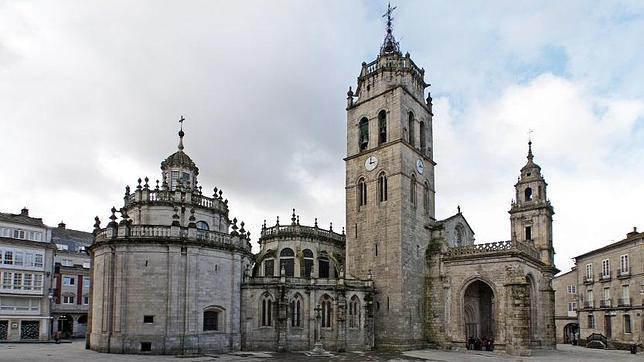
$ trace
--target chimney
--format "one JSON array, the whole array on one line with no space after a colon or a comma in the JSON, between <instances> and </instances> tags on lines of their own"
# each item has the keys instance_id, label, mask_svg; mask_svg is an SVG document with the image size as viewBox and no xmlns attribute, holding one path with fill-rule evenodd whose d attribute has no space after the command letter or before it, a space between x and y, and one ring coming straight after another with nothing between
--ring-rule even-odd
<instances>
[{"instance_id":1,"label":"chimney","mask_svg":"<svg viewBox=\"0 0 644 362\"><path fill-rule=\"evenodd\" d=\"M637 227L633 227L633 231L628 233L626 238L631 237L638 235Z\"/></svg>"},{"instance_id":2,"label":"chimney","mask_svg":"<svg viewBox=\"0 0 644 362\"><path fill-rule=\"evenodd\" d=\"M66 224L62 221L58 224L58 228L63 229L67 228L66 227Z\"/></svg>"},{"instance_id":3,"label":"chimney","mask_svg":"<svg viewBox=\"0 0 644 362\"><path fill-rule=\"evenodd\" d=\"M24 206L20 213L21 216L29 216L29 210L25 207Z\"/></svg>"}]
</instances>

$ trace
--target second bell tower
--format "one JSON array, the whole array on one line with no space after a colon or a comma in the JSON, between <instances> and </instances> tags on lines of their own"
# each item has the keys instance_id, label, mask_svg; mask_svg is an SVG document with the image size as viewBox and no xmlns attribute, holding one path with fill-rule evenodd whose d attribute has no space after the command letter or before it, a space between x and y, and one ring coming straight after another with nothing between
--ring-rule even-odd
<instances>
[{"instance_id":1,"label":"second bell tower","mask_svg":"<svg viewBox=\"0 0 644 362\"><path fill-rule=\"evenodd\" d=\"M359 278L372 277L378 293L374 300L375 340L376 347L402 349L422 345L424 341L424 319L423 296L425 272L425 254L430 236L426 226L435 220L435 202L431 96L423 97L428 84L424 80L425 71L414 63L409 54L402 54L391 30L391 7L387 13L388 22L386 35L377 59L370 63L363 63L355 93L350 88L347 99L346 213L347 233L346 252L347 275Z\"/></svg>"}]
</instances>

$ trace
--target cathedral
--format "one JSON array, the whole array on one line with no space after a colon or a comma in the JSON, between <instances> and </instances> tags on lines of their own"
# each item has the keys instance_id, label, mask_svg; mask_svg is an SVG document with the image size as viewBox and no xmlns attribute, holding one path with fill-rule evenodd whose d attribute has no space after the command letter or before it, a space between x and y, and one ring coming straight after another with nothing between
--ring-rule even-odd
<instances>
[{"instance_id":1,"label":"cathedral","mask_svg":"<svg viewBox=\"0 0 644 362\"><path fill-rule=\"evenodd\" d=\"M346 110L346 229L301 224L294 209L289 220L262 225L258 253L252 253L250 233L245 230L245 224L230 216L228 201L216 186L212 195L198 184L199 168L184 149L184 130L180 129L178 149L161 163L161 181L138 180L135 189L126 188L121 209L112 208L109 222L103 228L97 216L91 253L93 265L90 318L87 345L92 350L111 353L186 354L254 350L293 351L443 348L467 348L471 339L493 340L495 349L526 356L535 348L555 348L554 297L551 281L556 271L552 238L553 207L547 197L546 185L529 143L527 160L514 187L516 194L510 208L510 240L475 245L474 232L461 212L442 220L435 217L435 199L432 98L427 91L424 69L415 64L409 53L403 54L394 38L389 17L385 39L375 60L362 64L355 88L348 88Z\"/></svg>"}]
</instances>

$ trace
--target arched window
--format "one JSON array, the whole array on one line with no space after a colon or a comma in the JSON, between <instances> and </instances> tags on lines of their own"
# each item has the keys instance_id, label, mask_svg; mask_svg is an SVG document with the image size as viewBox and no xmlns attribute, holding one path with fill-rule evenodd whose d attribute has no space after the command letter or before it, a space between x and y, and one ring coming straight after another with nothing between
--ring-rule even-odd
<instances>
[{"instance_id":1,"label":"arched window","mask_svg":"<svg viewBox=\"0 0 644 362\"><path fill-rule=\"evenodd\" d=\"M423 202L424 208L425 213L428 214L430 213L430 189L427 180L424 184Z\"/></svg>"},{"instance_id":2,"label":"arched window","mask_svg":"<svg viewBox=\"0 0 644 362\"><path fill-rule=\"evenodd\" d=\"M365 150L367 149L369 140L369 122L367 118L365 117L360 120L359 125L359 147L360 151Z\"/></svg>"},{"instance_id":3,"label":"arched window","mask_svg":"<svg viewBox=\"0 0 644 362\"><path fill-rule=\"evenodd\" d=\"M291 327L302 327L301 320L302 322L302 306L303 308L302 298L297 294L291 301L289 307L290 309Z\"/></svg>"},{"instance_id":4,"label":"arched window","mask_svg":"<svg viewBox=\"0 0 644 362\"><path fill-rule=\"evenodd\" d=\"M333 311L332 300L329 296L325 294L321 299L321 327L324 328L332 328L332 317Z\"/></svg>"},{"instance_id":5,"label":"arched window","mask_svg":"<svg viewBox=\"0 0 644 362\"><path fill-rule=\"evenodd\" d=\"M314 260L313 252L309 249L305 249L303 252L304 266L303 272L303 276L307 278L310 278L312 273Z\"/></svg>"},{"instance_id":6,"label":"arched window","mask_svg":"<svg viewBox=\"0 0 644 362\"><path fill-rule=\"evenodd\" d=\"M359 298L355 295L350 299L349 306L349 312L348 310L349 318L349 328L360 328L360 319L361 315L360 302Z\"/></svg>"},{"instance_id":7,"label":"arched window","mask_svg":"<svg viewBox=\"0 0 644 362\"><path fill-rule=\"evenodd\" d=\"M412 174L410 180L410 200L411 204L415 206L416 204L416 178L414 174Z\"/></svg>"},{"instance_id":8,"label":"arched window","mask_svg":"<svg viewBox=\"0 0 644 362\"><path fill-rule=\"evenodd\" d=\"M283 248L280 253L280 275L283 267L286 276L290 277L294 277L294 253L292 249L288 248Z\"/></svg>"},{"instance_id":9,"label":"arched window","mask_svg":"<svg viewBox=\"0 0 644 362\"><path fill-rule=\"evenodd\" d=\"M525 200L526 201L532 201L532 189L529 187L527 187L524 192Z\"/></svg>"},{"instance_id":10,"label":"arched window","mask_svg":"<svg viewBox=\"0 0 644 362\"><path fill-rule=\"evenodd\" d=\"M378 143L379 145L387 142L387 127L386 112L387 111L383 110L379 112L378 116L379 132Z\"/></svg>"},{"instance_id":11,"label":"arched window","mask_svg":"<svg viewBox=\"0 0 644 362\"><path fill-rule=\"evenodd\" d=\"M415 144L415 133L414 131L415 127L414 116L412 112L410 110L409 114L408 123L408 138L409 142L413 147Z\"/></svg>"},{"instance_id":12,"label":"arched window","mask_svg":"<svg viewBox=\"0 0 644 362\"><path fill-rule=\"evenodd\" d=\"M420 145L421 151L422 153L426 153L426 134L425 125L424 121L421 121L420 124L420 130L419 134L420 138Z\"/></svg>"},{"instance_id":13,"label":"arched window","mask_svg":"<svg viewBox=\"0 0 644 362\"><path fill-rule=\"evenodd\" d=\"M388 194L387 185L387 178L384 172L383 172L379 174L378 179L378 198L379 202L387 201Z\"/></svg>"},{"instance_id":14,"label":"arched window","mask_svg":"<svg viewBox=\"0 0 644 362\"><path fill-rule=\"evenodd\" d=\"M209 227L207 223L203 221L199 221L196 223L197 231L197 238L202 240L207 238L208 234Z\"/></svg>"},{"instance_id":15,"label":"arched window","mask_svg":"<svg viewBox=\"0 0 644 362\"><path fill-rule=\"evenodd\" d=\"M330 276L330 266L329 259L326 253L322 253L318 258L318 262L319 266L318 268L319 274L319 278L329 278Z\"/></svg>"},{"instance_id":16,"label":"arched window","mask_svg":"<svg viewBox=\"0 0 644 362\"><path fill-rule=\"evenodd\" d=\"M216 307L209 307L204 310L203 315L203 331L219 331L223 330L223 309Z\"/></svg>"},{"instance_id":17,"label":"arched window","mask_svg":"<svg viewBox=\"0 0 644 362\"><path fill-rule=\"evenodd\" d=\"M264 276L269 277L275 276L274 275L274 260L272 259L266 259L263 261L264 267Z\"/></svg>"},{"instance_id":18,"label":"arched window","mask_svg":"<svg viewBox=\"0 0 644 362\"><path fill-rule=\"evenodd\" d=\"M262 296L261 303L261 319L260 317L261 326L272 326L272 314L273 302L270 294L266 293Z\"/></svg>"},{"instance_id":19,"label":"arched window","mask_svg":"<svg viewBox=\"0 0 644 362\"><path fill-rule=\"evenodd\" d=\"M358 194L357 196L358 200L358 207L363 206L367 204L367 185L364 178L361 178L358 182L358 190L357 188Z\"/></svg>"}]
</instances>

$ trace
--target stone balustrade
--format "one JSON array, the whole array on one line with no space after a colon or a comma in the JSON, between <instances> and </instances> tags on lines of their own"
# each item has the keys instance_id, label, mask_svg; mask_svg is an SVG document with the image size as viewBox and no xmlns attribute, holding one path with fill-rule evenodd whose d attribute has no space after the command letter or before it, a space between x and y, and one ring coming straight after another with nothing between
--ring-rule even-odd
<instances>
[{"instance_id":1,"label":"stone balustrade","mask_svg":"<svg viewBox=\"0 0 644 362\"><path fill-rule=\"evenodd\" d=\"M137 190L125 197L125 206L128 207L138 203L186 203L205 208L217 210L223 213L227 213L228 207L226 201L219 198L209 197L192 192L181 191L177 190L173 191L167 190L144 189L140 190Z\"/></svg>"},{"instance_id":2,"label":"stone balustrade","mask_svg":"<svg viewBox=\"0 0 644 362\"><path fill-rule=\"evenodd\" d=\"M176 226L154 225L126 225L122 224L117 227L108 227L101 229L95 231L95 244L112 240L123 241L191 241L204 244L208 246L235 247L246 250L250 252L251 246L247 239L242 236L222 233L217 231L201 230L194 228Z\"/></svg>"},{"instance_id":3,"label":"stone balustrade","mask_svg":"<svg viewBox=\"0 0 644 362\"><path fill-rule=\"evenodd\" d=\"M539 252L533 247L525 243L518 241L498 241L500 242L495 242L452 247L448 248L445 254L445 258L455 258L474 255L482 255L498 253L515 253L517 252L522 253L539 261Z\"/></svg>"},{"instance_id":4,"label":"stone balustrade","mask_svg":"<svg viewBox=\"0 0 644 362\"><path fill-rule=\"evenodd\" d=\"M361 73L360 77L366 77L378 72L378 71L383 70L393 71L396 70L406 70L410 71L413 75L422 79L424 75L424 70L420 68L414 63L410 57L404 56L406 57L394 58L388 58L382 63L380 58L368 63L363 64L363 69Z\"/></svg>"},{"instance_id":5,"label":"stone balustrade","mask_svg":"<svg viewBox=\"0 0 644 362\"><path fill-rule=\"evenodd\" d=\"M330 230L326 230L316 227L297 225L275 225L277 226L263 228L261 232L260 241L261 243L268 239L283 237L285 238L292 237L301 237L315 239L324 239L342 244L346 243L346 235L336 233Z\"/></svg>"}]
</instances>

